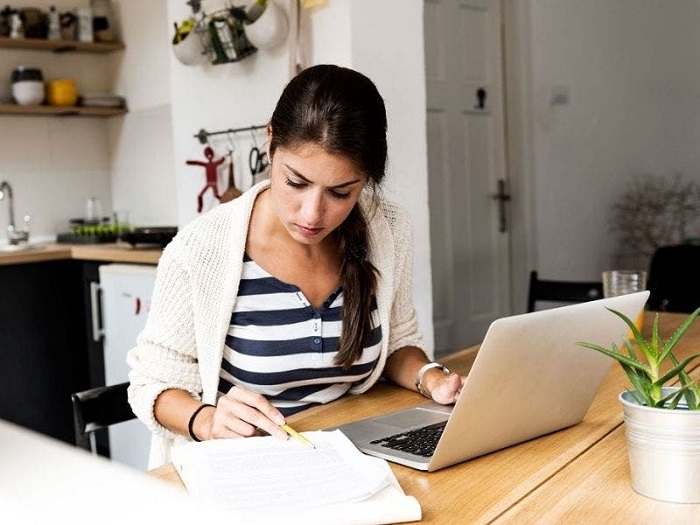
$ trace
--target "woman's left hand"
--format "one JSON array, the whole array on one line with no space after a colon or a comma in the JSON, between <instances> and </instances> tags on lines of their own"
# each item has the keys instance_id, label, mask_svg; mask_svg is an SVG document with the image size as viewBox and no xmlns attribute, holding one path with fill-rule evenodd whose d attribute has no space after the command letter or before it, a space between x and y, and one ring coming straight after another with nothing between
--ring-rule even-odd
<instances>
[{"instance_id":1,"label":"woman's left hand","mask_svg":"<svg viewBox=\"0 0 700 525\"><path fill-rule=\"evenodd\" d=\"M465 378L452 371L449 375L439 372L435 374L433 382L429 389L432 399L436 402L442 404L451 404L455 402L459 396L464 384Z\"/></svg>"}]
</instances>

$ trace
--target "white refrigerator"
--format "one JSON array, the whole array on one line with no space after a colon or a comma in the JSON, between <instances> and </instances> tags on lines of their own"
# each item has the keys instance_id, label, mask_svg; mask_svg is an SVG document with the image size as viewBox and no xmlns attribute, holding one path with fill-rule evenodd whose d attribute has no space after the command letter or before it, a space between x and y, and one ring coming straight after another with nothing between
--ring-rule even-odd
<instances>
[{"instance_id":1,"label":"white refrigerator","mask_svg":"<svg viewBox=\"0 0 700 525\"><path fill-rule=\"evenodd\" d=\"M144 326L149 309L154 286L156 267L151 265L121 264L105 264L99 267L101 298L102 325L106 386L127 381L129 368L126 362L126 353L135 346L136 338ZM110 426L108 430L109 434L110 457L114 461L142 470L147 470L151 434L140 420L136 419Z\"/></svg>"}]
</instances>

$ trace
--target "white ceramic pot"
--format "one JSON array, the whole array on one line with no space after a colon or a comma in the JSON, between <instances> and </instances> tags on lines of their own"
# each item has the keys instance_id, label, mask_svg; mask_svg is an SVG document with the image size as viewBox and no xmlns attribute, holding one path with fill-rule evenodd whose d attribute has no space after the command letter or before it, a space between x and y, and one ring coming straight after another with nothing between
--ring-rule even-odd
<instances>
[{"instance_id":1,"label":"white ceramic pot","mask_svg":"<svg viewBox=\"0 0 700 525\"><path fill-rule=\"evenodd\" d=\"M244 26L245 33L250 43L259 49L271 49L283 43L287 36L288 30L288 23L286 15L282 9L272 0L268 0L264 12L253 22Z\"/></svg>"},{"instance_id":2,"label":"white ceramic pot","mask_svg":"<svg viewBox=\"0 0 700 525\"><path fill-rule=\"evenodd\" d=\"M668 502L683 503L700 503L700 410L650 408L637 403L631 392L627 391L620 394L619 398L623 407L629 462L633 489L644 496ZM668 395L678 388L663 387L663 396Z\"/></svg>"},{"instance_id":3,"label":"white ceramic pot","mask_svg":"<svg viewBox=\"0 0 700 525\"><path fill-rule=\"evenodd\" d=\"M44 84L42 81L34 80L21 80L12 84L12 96L16 103L20 105L38 105L43 103L45 95Z\"/></svg>"}]
</instances>

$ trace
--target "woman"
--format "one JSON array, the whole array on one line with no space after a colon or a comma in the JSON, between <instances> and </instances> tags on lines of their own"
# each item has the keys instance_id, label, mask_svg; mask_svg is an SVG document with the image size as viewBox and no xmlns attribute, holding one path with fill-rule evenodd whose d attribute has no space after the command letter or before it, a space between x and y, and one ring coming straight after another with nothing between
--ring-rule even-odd
<instances>
[{"instance_id":1,"label":"woman","mask_svg":"<svg viewBox=\"0 0 700 525\"><path fill-rule=\"evenodd\" d=\"M427 358L412 301L412 240L409 222L401 209L377 197L376 188L384 178L387 153L385 107L373 83L359 72L323 64L304 70L285 87L267 128L271 177L228 204L223 204L186 226L163 252L148 320L127 360L131 367L129 397L133 410L154 434L150 463L152 468L169 460L169 448L176 440L251 436L265 432L286 440L288 435L280 428L287 416L312 405L329 402L347 393L364 393L382 376L444 404L454 402L462 386L462 378Z\"/></svg>"}]
</instances>

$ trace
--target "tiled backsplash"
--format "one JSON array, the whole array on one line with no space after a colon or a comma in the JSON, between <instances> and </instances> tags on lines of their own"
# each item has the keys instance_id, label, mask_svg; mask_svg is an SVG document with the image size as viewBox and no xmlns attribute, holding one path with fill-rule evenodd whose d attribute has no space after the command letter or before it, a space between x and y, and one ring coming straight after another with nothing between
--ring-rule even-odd
<instances>
[{"instance_id":1,"label":"tiled backsplash","mask_svg":"<svg viewBox=\"0 0 700 525\"><path fill-rule=\"evenodd\" d=\"M13 117L3 116L0 127L0 179L9 181L13 189L14 197L15 219L20 224L25 214L31 215L31 236L50 237L65 227L69 218L83 216L86 198L91 195L100 199L107 208L111 207L110 170L105 120L97 119L28 117ZM0 238L4 239L8 218L7 204L3 200L0 204Z\"/></svg>"}]
</instances>

